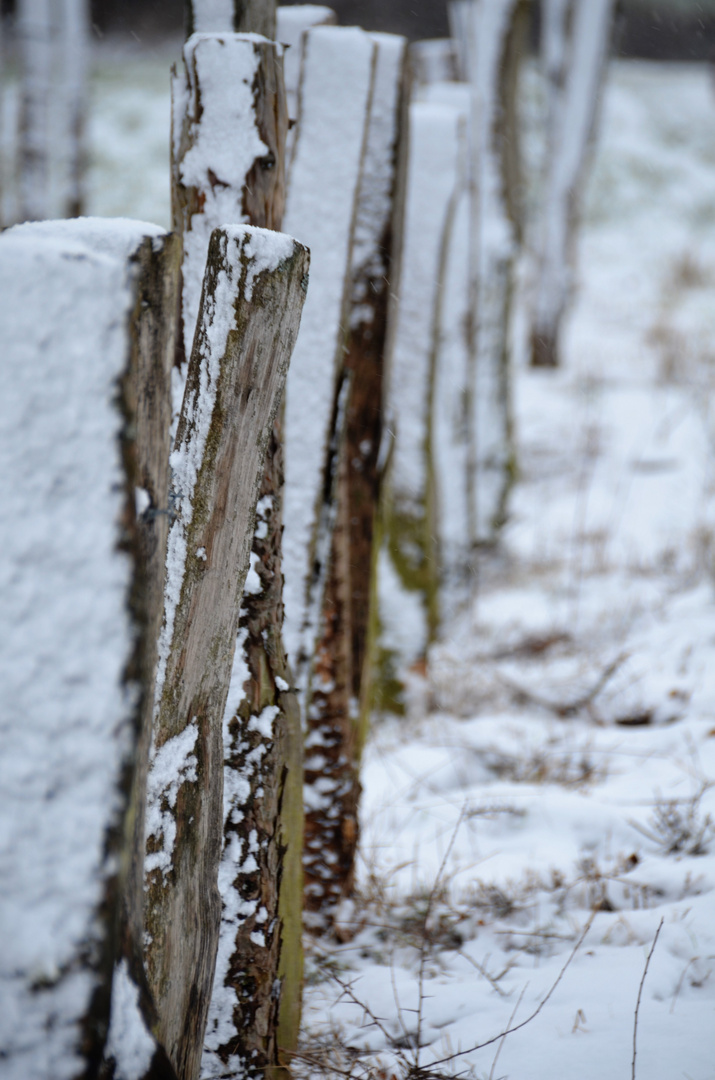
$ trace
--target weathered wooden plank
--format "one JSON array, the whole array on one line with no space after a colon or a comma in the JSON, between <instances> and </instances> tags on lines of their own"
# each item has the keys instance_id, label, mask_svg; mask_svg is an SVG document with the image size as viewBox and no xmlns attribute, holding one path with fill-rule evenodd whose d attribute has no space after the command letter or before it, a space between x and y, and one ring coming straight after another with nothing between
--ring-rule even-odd
<instances>
[{"instance_id":1,"label":"weathered wooden plank","mask_svg":"<svg viewBox=\"0 0 715 1080\"><path fill-rule=\"evenodd\" d=\"M187 37L196 32L231 32L244 33L251 32L260 34L271 40L276 36L276 0L186 0L186 15Z\"/></svg>"},{"instance_id":2,"label":"weathered wooden plank","mask_svg":"<svg viewBox=\"0 0 715 1080\"><path fill-rule=\"evenodd\" d=\"M282 72L282 49L274 43L229 33L194 34L184 46L184 71L172 77L172 211L175 230L183 237L182 290L183 357L177 374L174 398L175 415L181 407L186 373L186 360L191 355L209 241L213 229L224 223L246 224L273 229L281 226L285 194L284 150L287 118Z\"/></svg>"},{"instance_id":3,"label":"weathered wooden plank","mask_svg":"<svg viewBox=\"0 0 715 1080\"><path fill-rule=\"evenodd\" d=\"M299 690L306 691L313 657L332 530L331 518L320 520L325 511L324 490L333 484L330 441L332 432L343 427L333 423L345 340L350 286L350 256L374 69L375 46L370 36L354 28L315 27L307 32L301 89L300 126L292 168L284 223L287 231L310 244L312 259L311 287L287 385L285 429L286 463L285 519L283 543L285 584L285 643Z\"/></svg>"},{"instance_id":4,"label":"weathered wooden plank","mask_svg":"<svg viewBox=\"0 0 715 1080\"><path fill-rule=\"evenodd\" d=\"M286 167L288 171L297 134L298 116L298 101L305 32L313 26L335 24L337 20L334 11L328 7L311 4L299 4L279 7L277 11L277 40L286 46L284 66L286 93L290 127L286 144Z\"/></svg>"},{"instance_id":5,"label":"weathered wooden plank","mask_svg":"<svg viewBox=\"0 0 715 1080\"><path fill-rule=\"evenodd\" d=\"M53 237L48 224L42 236L25 227L0 238L0 287L5 301L1 321L4 387L0 433L3 514L2 707L1 810L2 924L7 930L1 966L0 1042L3 1047L3 1077L62 1080L96 1074L106 1037L115 951L116 918L129 805L146 674L150 667L146 575L134 499L139 480L136 401L138 355L129 338L135 290L125 259L93 251L61 229ZM149 1067L155 1045L145 1028L140 1028Z\"/></svg>"},{"instance_id":6,"label":"weathered wooden plank","mask_svg":"<svg viewBox=\"0 0 715 1080\"><path fill-rule=\"evenodd\" d=\"M614 3L610 0L545 0L542 16L542 47L548 98L548 124L547 149L537 253L536 286L531 336L531 361L534 366L553 367L559 363L559 330L571 291L574 239L579 213L584 176L598 114L600 94L607 60Z\"/></svg>"},{"instance_id":7,"label":"weathered wooden plank","mask_svg":"<svg viewBox=\"0 0 715 1080\"><path fill-rule=\"evenodd\" d=\"M339 462L335 495L338 507L322 616L323 630L318 646L306 725L309 759L306 771L306 845L304 863L306 882L306 908L317 928L329 922L338 903L351 890L358 833L359 774L360 756L368 722L371 666L368 645L373 597L375 527L380 485L378 461L382 437L382 379L392 261L392 223L399 126L405 71L406 40L392 35L372 35L377 47L375 79L357 210L351 267L352 277L348 338L342 367L349 386L345 412L345 438Z\"/></svg>"},{"instance_id":8,"label":"weathered wooden plank","mask_svg":"<svg viewBox=\"0 0 715 1080\"><path fill-rule=\"evenodd\" d=\"M159 649L154 737L149 783L146 926L148 933L146 958L149 981L159 1010L161 1039L180 1077L191 1080L198 1076L213 982L221 916L218 873L222 850L224 755L222 728L238 629L239 604L248 568L255 509L265 462L265 454L298 328L307 281L308 253L302 245L283 235L239 225L215 231L211 240L201 310L176 442L171 458L176 517L169 534L164 622Z\"/></svg>"},{"instance_id":9,"label":"weathered wooden plank","mask_svg":"<svg viewBox=\"0 0 715 1080\"><path fill-rule=\"evenodd\" d=\"M440 283L435 325L434 365L432 381L431 442L435 510L434 521L438 553L440 619L448 620L471 599L475 540L471 513L470 468L473 440L470 395L472 388L472 362L469 337L471 292L469 283L470 257L469 119L470 107L470 90L467 83L433 83L421 91L422 100L454 108L457 119L458 154L455 158L455 188L447 211L441 249Z\"/></svg>"},{"instance_id":10,"label":"weathered wooden plank","mask_svg":"<svg viewBox=\"0 0 715 1080\"><path fill-rule=\"evenodd\" d=\"M260 1076L281 1062L281 1051L296 1049L302 979L301 933L302 771L302 734L298 707L282 643L281 525L283 472L280 432L273 430L257 511L249 574L243 596L230 690L224 717L224 837L218 884L222 899L222 925L202 1065L202 1078Z\"/></svg>"},{"instance_id":11,"label":"weathered wooden plank","mask_svg":"<svg viewBox=\"0 0 715 1080\"><path fill-rule=\"evenodd\" d=\"M234 667L223 730L225 790L234 794L224 801L223 849L218 885L223 905L218 950L202 1063L202 1076L245 1075L247 1068L262 1072L278 1063L282 1050L296 1050L302 979L300 853L302 849L302 743L297 702L282 648L281 633L283 617L280 547L282 528L282 447L275 432L268 443L265 475L259 499L260 514L250 556L260 568L265 587L243 592ZM255 162L247 155L234 157L231 188L236 212L250 224L280 227L285 196L283 183L287 121L279 49L263 47L253 83L253 112L233 113L233 100L222 96L192 121L193 143L209 149L229 129L237 148L261 131L275 161L273 170L260 169L257 185ZM203 182L191 197L202 209L202 229L220 225L231 206L213 199L212 177L205 169ZM223 47L233 50L236 69L249 68L243 76L250 79L255 57L254 41L223 34ZM246 875L236 851L254 837L255 870ZM195 99L202 100L202 83L207 66L194 63ZM255 705L257 718L269 711L273 723L260 725L249 710ZM186 204L185 192L178 188L174 205Z\"/></svg>"}]
</instances>

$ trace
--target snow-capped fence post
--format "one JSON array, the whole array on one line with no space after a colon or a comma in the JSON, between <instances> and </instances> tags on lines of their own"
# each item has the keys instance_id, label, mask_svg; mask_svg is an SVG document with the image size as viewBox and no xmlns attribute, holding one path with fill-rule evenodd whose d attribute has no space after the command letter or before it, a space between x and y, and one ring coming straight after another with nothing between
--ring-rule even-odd
<instances>
[{"instance_id":1,"label":"snow-capped fence post","mask_svg":"<svg viewBox=\"0 0 715 1080\"><path fill-rule=\"evenodd\" d=\"M291 172L284 224L286 231L303 239L311 248L311 286L286 389L285 445L286 467L284 550L285 596L285 642L296 683L305 700L317 637L334 520L334 469L344 434L346 380L342 377L351 281L350 265L353 233L374 74L376 47L370 35L358 29L318 26L306 33L301 94L301 120Z\"/></svg>"},{"instance_id":2,"label":"snow-capped fence post","mask_svg":"<svg viewBox=\"0 0 715 1080\"><path fill-rule=\"evenodd\" d=\"M215 32L258 33L271 40L275 39L276 29L276 12L277 0L185 0L187 36L194 33Z\"/></svg>"},{"instance_id":3,"label":"snow-capped fence post","mask_svg":"<svg viewBox=\"0 0 715 1080\"><path fill-rule=\"evenodd\" d=\"M2 925L8 929L4 950L1 1031L4 1076L42 1080L97 1075L111 1017L121 996L122 1025L130 1024L142 1071L161 1067L162 1053L146 1026L150 1018L138 1005L140 978L124 940L141 916L141 880L132 917L122 915L132 874L134 816L142 799L140 762L156 654L157 581L164 560L160 541L144 510L149 491L160 500L166 488L165 434L169 416L169 381L178 281L177 243L154 226L88 220L21 226L0 239L0 277L4 306L0 321L5 391L0 433L3 485L5 567L2 666L3 820L0 859L4 883ZM123 955L112 980L116 956ZM143 397L151 389L152 408Z\"/></svg>"},{"instance_id":4,"label":"snow-capped fence post","mask_svg":"<svg viewBox=\"0 0 715 1080\"><path fill-rule=\"evenodd\" d=\"M228 226L212 234L199 316L175 447L171 457L175 518L169 533L164 620L160 641L147 826L146 961L149 980L159 1014L159 1035L179 1076L195 1080L199 1073L221 927L219 876L224 835L224 729L239 619L239 604L248 569L256 504L265 467L265 456L297 332L307 284L308 250L287 236L245 226ZM251 872L255 860L250 838L234 833L233 852L238 871ZM239 823L244 792L239 774L235 778L233 823ZM255 911L256 933L269 934L273 927L261 929L262 911ZM270 720L262 713L255 720L258 731Z\"/></svg>"},{"instance_id":5,"label":"snow-capped fence post","mask_svg":"<svg viewBox=\"0 0 715 1080\"><path fill-rule=\"evenodd\" d=\"M542 56L548 96L547 148L536 255L536 283L531 335L531 363L538 367L553 367L559 364L559 331L571 288L573 250L588 153L596 123L609 46L614 0L542 0Z\"/></svg>"},{"instance_id":6,"label":"snow-capped fence post","mask_svg":"<svg viewBox=\"0 0 715 1080\"><path fill-rule=\"evenodd\" d=\"M431 403L436 327L442 274L444 234L459 181L460 141L460 114L452 106L415 101L410 106L403 231L398 285L392 299L384 397L391 451L382 512L384 538L379 560L380 638L378 648L379 706L394 711L404 711L403 683L406 670L423 659L438 622L438 572L433 515L434 493L431 442Z\"/></svg>"},{"instance_id":7,"label":"snow-capped fence post","mask_svg":"<svg viewBox=\"0 0 715 1080\"><path fill-rule=\"evenodd\" d=\"M337 20L333 10L322 5L305 4L278 7L276 39L286 47L284 62L285 81L288 112L290 126L286 144L286 170L288 173L297 131L298 118L298 97L305 32L312 27L318 25L334 25Z\"/></svg>"},{"instance_id":8,"label":"snow-capped fence post","mask_svg":"<svg viewBox=\"0 0 715 1080\"><path fill-rule=\"evenodd\" d=\"M364 161L357 205L351 268L352 278L347 342L341 368L349 386L345 407L345 435L337 466L335 489L337 512L322 617L322 631L317 650L306 723L309 754L306 770L306 909L314 915L316 924L329 923L341 899L351 891L358 834L359 768L369 709L371 662L370 638L375 566L374 551L380 480L378 464L382 435L382 376L392 264L392 217L405 70L406 40L397 36L376 34L377 58Z\"/></svg>"},{"instance_id":9,"label":"snow-capped fence post","mask_svg":"<svg viewBox=\"0 0 715 1080\"><path fill-rule=\"evenodd\" d=\"M470 278L472 292L470 330L472 376L471 399L472 458L470 463L471 531L475 544L493 543L505 516L507 499L515 471L511 413L510 332L518 246L521 233L519 141L517 115L518 70L524 51L528 0L470 0L466 56L472 93L470 130L471 148L471 199Z\"/></svg>"},{"instance_id":10,"label":"snow-capped fence post","mask_svg":"<svg viewBox=\"0 0 715 1080\"><path fill-rule=\"evenodd\" d=\"M240 606L237 649L224 734L225 787L243 802L239 809L231 798L225 803L224 846L219 881L222 903L220 942L204 1047L204 1072L222 1072L238 1061L251 1060L256 1068L270 1067L296 1046L302 978L301 926L302 890L302 746L299 711L282 643L282 590L281 557L283 466L279 419L267 447L264 481L259 494L257 525L251 552L252 574ZM281 46L240 35L223 33L191 37L184 51L186 75L174 81L174 203L176 227L185 232L186 346L190 346L191 283L200 280L209 230L230 220L280 229L285 198L284 169L287 119ZM255 870L243 874L235 860L238 841L254 835ZM215 84L217 64L231 76L231 94ZM275 929L261 942L264 925ZM243 815L239 829L234 818Z\"/></svg>"}]
</instances>

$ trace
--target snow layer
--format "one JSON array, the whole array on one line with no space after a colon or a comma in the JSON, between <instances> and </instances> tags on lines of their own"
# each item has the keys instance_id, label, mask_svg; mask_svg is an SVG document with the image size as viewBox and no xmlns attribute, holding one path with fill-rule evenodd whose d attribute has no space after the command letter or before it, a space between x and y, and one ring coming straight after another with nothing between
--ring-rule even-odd
<instances>
[{"instance_id":1,"label":"snow layer","mask_svg":"<svg viewBox=\"0 0 715 1080\"><path fill-rule=\"evenodd\" d=\"M384 276L386 257L383 244L392 219L392 198L395 178L399 109L402 85L401 77L405 58L406 40L398 35L372 34L377 49L374 82L355 223L352 257L353 290L351 316L351 328L372 319L372 307L365 304L369 279Z\"/></svg>"},{"instance_id":2,"label":"snow layer","mask_svg":"<svg viewBox=\"0 0 715 1080\"><path fill-rule=\"evenodd\" d=\"M295 126L298 121L298 101L305 32L314 26L335 23L335 14L329 7L311 4L282 6L277 9L277 40L286 46L284 58L284 76L289 120L295 125L288 132L286 148L286 162L290 163L297 132Z\"/></svg>"},{"instance_id":3,"label":"snow layer","mask_svg":"<svg viewBox=\"0 0 715 1080\"><path fill-rule=\"evenodd\" d=\"M190 357L198 314L209 240L214 229L225 224L246 223L243 201L246 178L256 159L269 153L260 137L254 111L254 80L260 64L260 52L256 45L265 39L252 35L195 33L184 46L185 82L177 77L174 81L174 151L182 184L198 189L205 198L202 209L188 220L184 240L182 311L186 357ZM188 149L181 157L177 139L185 123ZM183 383L175 388L174 407L178 413L183 395Z\"/></svg>"},{"instance_id":4,"label":"snow layer","mask_svg":"<svg viewBox=\"0 0 715 1080\"><path fill-rule=\"evenodd\" d=\"M152 1060L156 1046L154 1039L146 1027L139 1005L139 991L129 973L127 962L123 959L115 968L112 989L112 1001L109 1032L104 1057L115 1060L115 1080L142 1080Z\"/></svg>"},{"instance_id":5,"label":"snow layer","mask_svg":"<svg viewBox=\"0 0 715 1080\"><path fill-rule=\"evenodd\" d=\"M644 986L638 1029L638 1077L707 1079L713 1075L715 820L715 607L713 589L713 369L715 253L714 133L711 79L705 66L614 64L605 100L603 139L588 197L580 251L580 291L565 330L565 367L559 372L516 370L515 415L522 468L500 550L480 560L478 601L469 615L452 621L430 656L429 673L407 722L377 725L365 755L359 895L343 917L344 946L310 944L305 1013L305 1050L320 1046L341 1064L333 1031L363 1069L397 1076L468 1051L435 1067L436 1073L550 1080L555 1076L593 1080L630 1073L635 1006L645 963L661 919L665 919ZM586 938L539 1016L499 1044L510 1021L523 1021L544 1001L585 929Z\"/></svg>"},{"instance_id":6,"label":"snow layer","mask_svg":"<svg viewBox=\"0 0 715 1080\"><path fill-rule=\"evenodd\" d=\"M105 853L106 832L118 823L123 807L118 784L131 747L131 723L137 694L123 682L135 635L127 605L132 571L129 559L118 550L126 490L118 440L123 421L117 406L117 385L128 360L127 317L131 300L124 263L69 240L67 230L43 227L41 240L28 227L0 238L0 292L2 296L3 395L0 416L0 470L3 491L0 681L3 687L0 828L1 922L6 931L0 970L0 1041L4 1054L3 1076L9 1079L76 1077L82 1070L79 1027L98 980L87 963L103 936L97 913L108 880L117 870Z\"/></svg>"},{"instance_id":7,"label":"snow layer","mask_svg":"<svg viewBox=\"0 0 715 1080\"><path fill-rule=\"evenodd\" d=\"M307 32L301 92L300 128L290 180L284 223L285 229L311 248L311 280L286 386L285 451L286 473L283 550L285 585L285 642L295 673L302 654L311 656L313 629L308 625L308 594L316 543L319 506L322 494L339 359L345 336L345 316L355 210L372 83L375 47L369 35L357 29L318 27Z\"/></svg>"}]
</instances>

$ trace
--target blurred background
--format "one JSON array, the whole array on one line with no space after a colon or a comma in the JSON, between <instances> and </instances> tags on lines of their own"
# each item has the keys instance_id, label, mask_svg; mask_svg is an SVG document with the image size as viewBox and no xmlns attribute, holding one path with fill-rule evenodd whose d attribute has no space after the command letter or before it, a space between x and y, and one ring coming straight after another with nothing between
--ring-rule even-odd
<instances>
[{"instance_id":1,"label":"blurred background","mask_svg":"<svg viewBox=\"0 0 715 1080\"><path fill-rule=\"evenodd\" d=\"M715 60L715 0L620 0L615 42L617 52L623 56L672 60ZM446 0L331 0L329 5L336 11L341 25L358 24L365 28L406 34L411 40L444 36L448 34ZM181 33L184 16L184 0L92 0L92 17L95 36L100 38L106 35L131 38L150 39ZM1 0L4 15L12 16L15 0ZM538 35L538 3L534 4L534 37Z\"/></svg>"}]
</instances>

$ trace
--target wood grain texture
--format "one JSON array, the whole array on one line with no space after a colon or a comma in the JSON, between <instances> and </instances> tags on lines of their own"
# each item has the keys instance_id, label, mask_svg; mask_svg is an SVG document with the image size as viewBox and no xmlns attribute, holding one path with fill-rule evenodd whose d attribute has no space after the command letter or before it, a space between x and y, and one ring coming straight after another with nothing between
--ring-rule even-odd
<instances>
[{"instance_id":1,"label":"wood grain texture","mask_svg":"<svg viewBox=\"0 0 715 1080\"><path fill-rule=\"evenodd\" d=\"M293 241L292 254L273 271L259 271L248 290L250 230L215 230L210 245L199 321L175 449L188 451L199 434L191 424L208 381L215 379L215 399L191 502L190 520L185 521L186 556L162 691L155 716L155 745L158 749L196 724L194 780L188 779L162 809L172 817L176 831L169 871L156 870L149 876L146 911L148 977L160 1014L160 1038L182 1080L197 1080L215 966L221 911L217 882L223 830L223 721L238 627L239 603L247 573L256 504L265 463L265 455L298 329L307 280L309 256L305 247ZM212 323L217 289L231 280L232 244L238 245L241 271L233 283L231 327L221 356L212 353Z\"/></svg>"}]
</instances>

